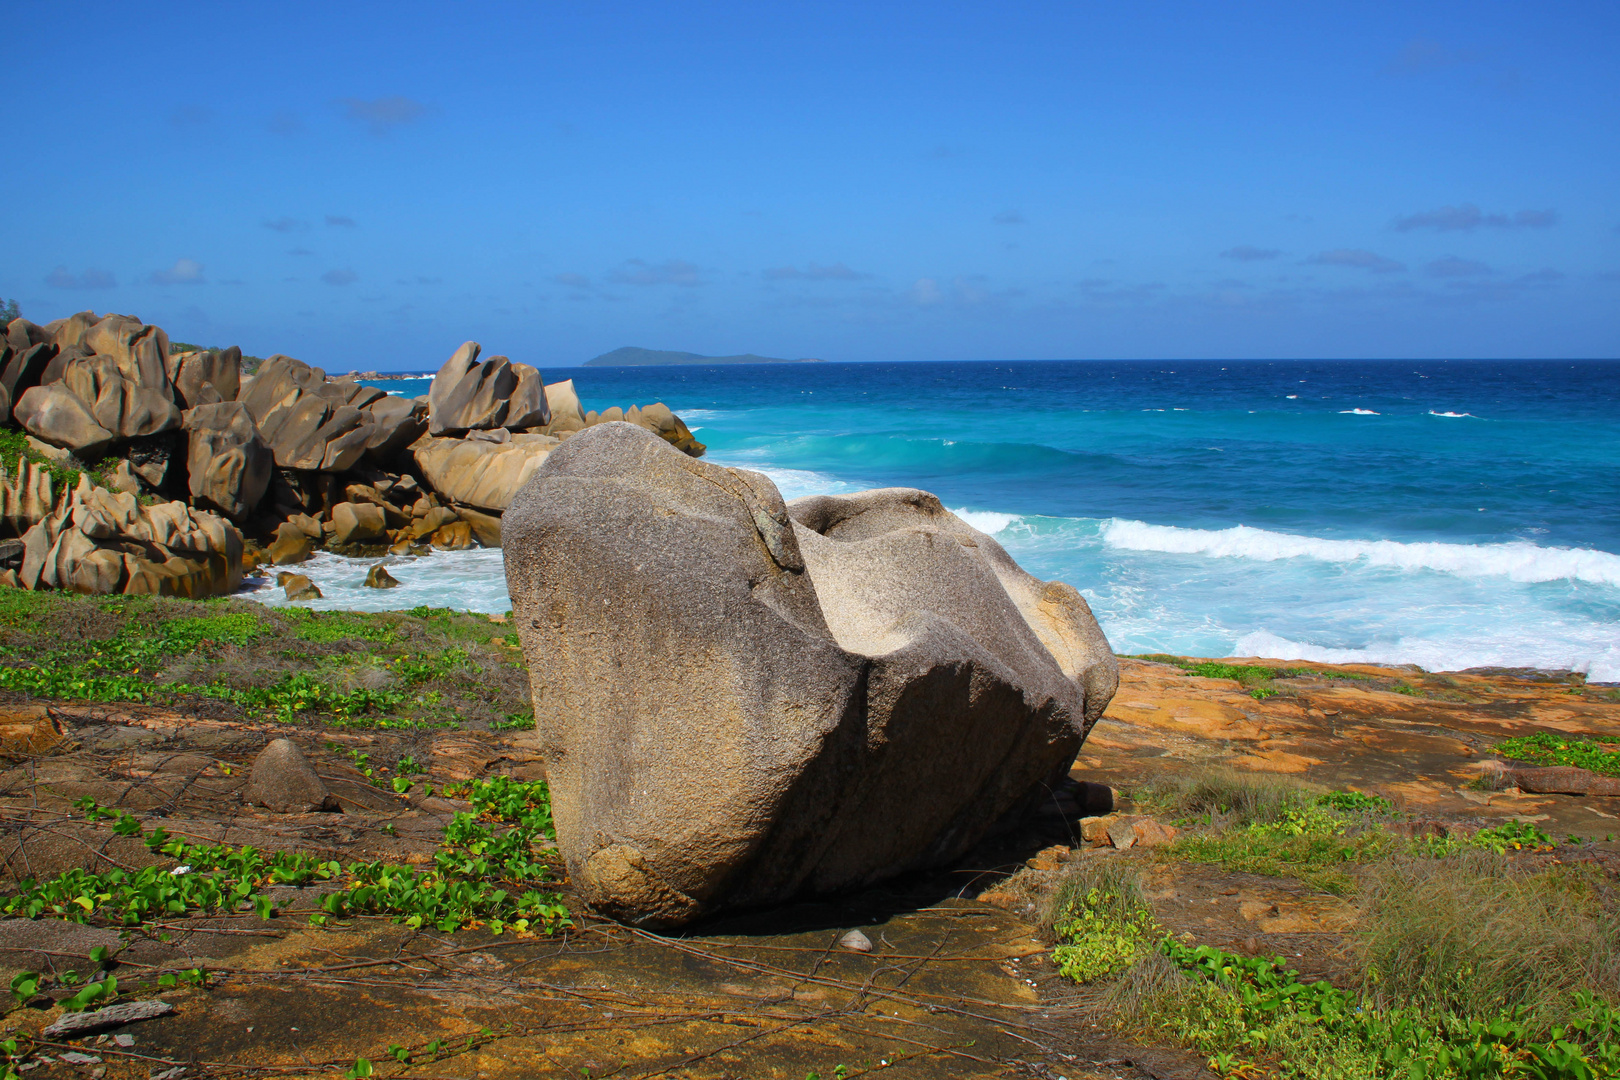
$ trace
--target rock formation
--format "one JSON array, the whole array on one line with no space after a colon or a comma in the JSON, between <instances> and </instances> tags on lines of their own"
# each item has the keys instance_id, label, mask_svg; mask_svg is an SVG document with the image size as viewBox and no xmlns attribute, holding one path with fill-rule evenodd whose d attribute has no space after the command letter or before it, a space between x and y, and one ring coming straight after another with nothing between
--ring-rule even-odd
<instances>
[{"instance_id":1,"label":"rock formation","mask_svg":"<svg viewBox=\"0 0 1620 1080\"><path fill-rule=\"evenodd\" d=\"M17 477L0 474L0 538L19 537L46 523L54 562L29 563L28 587L140 589L152 583L112 557L109 545L155 566L203 552L138 552L141 515L170 513L141 502L187 500L201 511L218 511L266 547L272 563L299 563L325 545L352 554L406 553L501 544L500 514L553 448L582 429L625 417L695 457L705 450L662 404L586 413L570 380L545 386L537 369L497 355L481 361L478 343L465 343L441 369L430 394L407 399L280 354L246 367L240 350L172 346L164 330L129 316L85 312L41 326L16 318L0 332L0 422L24 427L32 450L67 469L94 470L95 482L69 499L81 506L121 507L128 496L138 511L109 535L74 530L47 473L24 461ZM208 592L241 570L236 570L182 586Z\"/></svg>"},{"instance_id":2,"label":"rock formation","mask_svg":"<svg viewBox=\"0 0 1620 1080\"><path fill-rule=\"evenodd\" d=\"M537 725L551 780L560 846L574 881L594 905L632 923L667 928L716 911L851 887L958 857L1063 775L1117 685L1117 665L1083 598L1067 585L1040 582L1021 570L994 540L963 523L925 492L895 489L785 504L763 475L700 463L632 424L607 423L573 436L551 453L502 519L508 582L531 678Z\"/></svg>"}]
</instances>

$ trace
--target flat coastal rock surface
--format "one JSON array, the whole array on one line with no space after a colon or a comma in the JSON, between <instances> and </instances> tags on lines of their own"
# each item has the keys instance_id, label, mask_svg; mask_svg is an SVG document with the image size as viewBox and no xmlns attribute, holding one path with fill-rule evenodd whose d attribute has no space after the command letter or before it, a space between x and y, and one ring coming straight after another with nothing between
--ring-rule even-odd
<instances>
[{"instance_id":1,"label":"flat coastal rock surface","mask_svg":"<svg viewBox=\"0 0 1620 1080\"><path fill-rule=\"evenodd\" d=\"M116 973L134 984L143 966L207 969L207 985L162 991L176 1013L108 1031L133 1038L130 1047L94 1035L40 1050L99 1055L108 1078L141 1078L184 1064L189 1077L337 1076L365 1056L381 1075L481 1078L582 1077L783 1078L881 1072L914 1077L1207 1078L1201 1056L1119 1042L1087 1020L1087 993L1056 974L1034 908L1077 859L1128 859L1143 868L1156 917L1172 932L1238 952L1285 956L1306 975L1344 980L1352 905L1286 878L1265 878L1161 857L1159 850L1079 850L1073 820L1047 813L947 869L837 899L727 917L669 937L591 917L564 883L577 928L551 938L412 930L379 917L319 928L307 925L310 894L276 889L277 916L173 917L129 942ZM359 753L378 763L413 754L436 789L485 775L545 776L530 732L337 730L244 721L158 707L46 702L64 738L41 753L0 758L4 893L19 875L149 864L159 857L71 809L85 795L188 837L338 857L427 864L449 818L468 804L378 789L353 762ZM1378 792L1447 824L1489 824L1514 816L1537 817L1549 832L1620 833L1609 799L1467 789L1497 739L1538 729L1620 737L1620 704L1609 690L1527 673L1429 675L1402 669L1248 662L1368 677L1275 679L1276 695L1259 700L1234 681L1187 676L1175 666L1123 659L1120 692L1084 747L1073 775L1125 788L1151 776L1219 765L1283 773L1316 783ZM91 949L121 945L118 928L15 919L0 921L0 980L22 971L88 970ZM257 753L275 737L291 737L342 807L342 813L275 814L243 804L243 791ZM0 1027L34 1035L62 1014L59 1007L14 1009ZM418 1053L437 1038L447 1049L406 1069L386 1055L391 1043ZM868 954L838 948L837 939L856 928L874 944ZM30 1079L87 1075L60 1061L29 1071ZM1615 844L1595 844L1589 857L1620 861ZM0 708L24 705L18 695L0 695Z\"/></svg>"},{"instance_id":2,"label":"flat coastal rock surface","mask_svg":"<svg viewBox=\"0 0 1620 1080\"><path fill-rule=\"evenodd\" d=\"M1473 790L1469 786L1497 757L1491 749L1503 739L1544 731L1620 741L1620 689L1586 685L1580 675L1526 671L1424 673L1417 669L1236 658L1221 662L1308 674L1271 680L1272 695L1258 699L1234 679L1197 677L1172 664L1121 657L1121 688L1086 742L1071 775L1128 788L1133 781L1210 766L1283 774L1330 788L1350 788L1384 796L1409 813L1483 826L1515 818L1532 820L1556 837L1620 835L1620 798Z\"/></svg>"},{"instance_id":3,"label":"flat coastal rock surface","mask_svg":"<svg viewBox=\"0 0 1620 1080\"><path fill-rule=\"evenodd\" d=\"M1203 1075L1195 1057L1114 1044L1048 999L1057 977L1034 923L972 898L995 876L975 867L918 877L837 899L739 915L677 936L655 935L591 916L564 882L577 927L552 937L414 931L383 918L352 918L321 929L307 925L316 890L272 889L276 915L174 916L131 938L114 971L127 986L146 968L207 970L207 984L147 994L176 1005L176 1013L70 1041L44 1040L42 1054L76 1051L100 1056L108 1078L149 1076L180 1063L190 1076L333 1076L365 1056L380 1075L504 1078L566 1076L831 1077L836 1066L916 1077L1159 1077ZM86 796L191 839L315 853L324 858L428 864L445 826L465 802L379 789L353 763L359 753L381 763L409 753L428 770L419 780L440 789L472 778L502 774L537 780L545 775L529 733L336 731L215 719L159 707L52 703L48 709L66 736L53 753L8 761L0 775L2 894L20 877L173 863L75 812L72 802ZM0 980L24 971L91 970L90 950L121 947L119 929L49 920L0 919ZM342 813L274 814L243 801L254 759L269 740L290 737L341 805ZM37 1036L62 1010L36 1007L14 1010L0 1027ZM1030 853L1023 848L976 853L974 862L1015 868ZM840 949L837 939L855 928L874 943L869 954ZM391 1043L418 1052L416 1067L403 1071L386 1053ZM30 1078L83 1075L60 1061L29 1072ZM1014 844L1038 846L1061 834L1043 832ZM436 1038L449 1044L436 1057L419 1055Z\"/></svg>"}]
</instances>

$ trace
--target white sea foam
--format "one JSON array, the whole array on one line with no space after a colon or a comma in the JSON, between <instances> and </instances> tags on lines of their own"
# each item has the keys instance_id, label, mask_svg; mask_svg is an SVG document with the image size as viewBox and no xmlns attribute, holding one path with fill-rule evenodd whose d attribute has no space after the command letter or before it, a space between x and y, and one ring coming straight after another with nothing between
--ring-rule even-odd
<instances>
[{"instance_id":1,"label":"white sea foam","mask_svg":"<svg viewBox=\"0 0 1620 1080\"><path fill-rule=\"evenodd\" d=\"M1470 545L1432 542L1406 543L1393 541L1335 540L1279 533L1242 525L1222 530L1187 529L1112 518L1103 525L1102 536L1107 545L1120 549L1271 561L1303 557L1332 563L1355 563L1413 571L1425 570L1470 577L1502 576L1518 582L1542 582L1566 579L1620 587L1620 555L1597 550L1539 546L1524 542Z\"/></svg>"},{"instance_id":2,"label":"white sea foam","mask_svg":"<svg viewBox=\"0 0 1620 1080\"><path fill-rule=\"evenodd\" d=\"M1591 682L1620 682L1620 644L1607 640L1573 641L1565 637L1549 642L1541 635L1525 635L1521 633L1480 631L1439 638L1406 638L1354 648L1321 646L1292 640L1261 629L1238 638L1232 655L1343 664L1415 664L1428 670L1463 670L1476 667L1528 667L1585 672Z\"/></svg>"},{"instance_id":3,"label":"white sea foam","mask_svg":"<svg viewBox=\"0 0 1620 1080\"><path fill-rule=\"evenodd\" d=\"M1340 415L1372 415L1370 416L1382 415L1376 411L1358 408L1354 408L1349 410L1340 410Z\"/></svg>"},{"instance_id":4,"label":"white sea foam","mask_svg":"<svg viewBox=\"0 0 1620 1080\"><path fill-rule=\"evenodd\" d=\"M1430 409L1428 415L1437 417L1450 418L1475 418L1472 413L1450 411L1438 412Z\"/></svg>"},{"instance_id":5,"label":"white sea foam","mask_svg":"<svg viewBox=\"0 0 1620 1080\"><path fill-rule=\"evenodd\" d=\"M1013 524L1022 520L1019 516L1010 514L988 511L973 511L965 509L956 509L951 512L974 528L989 535L998 534Z\"/></svg>"},{"instance_id":6,"label":"white sea foam","mask_svg":"<svg viewBox=\"0 0 1620 1080\"><path fill-rule=\"evenodd\" d=\"M507 593L502 551L498 549L472 549L458 552L436 551L426 556L385 556L381 558L349 558L320 551L296 570L309 577L322 592L323 599L290 605L272 576L248 579L240 596L274 606L304 606L325 610L336 609L366 611L401 610L423 605L489 613L505 612L512 607ZM368 570L381 562L401 584L395 589L375 589L363 585Z\"/></svg>"}]
</instances>

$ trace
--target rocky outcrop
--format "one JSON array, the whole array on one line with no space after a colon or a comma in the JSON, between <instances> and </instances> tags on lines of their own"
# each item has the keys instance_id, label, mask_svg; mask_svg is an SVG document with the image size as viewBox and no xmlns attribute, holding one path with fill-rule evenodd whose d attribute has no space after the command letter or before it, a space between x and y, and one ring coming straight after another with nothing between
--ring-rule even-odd
<instances>
[{"instance_id":1,"label":"rocky outcrop","mask_svg":"<svg viewBox=\"0 0 1620 1080\"><path fill-rule=\"evenodd\" d=\"M54 588L87 593L141 593L196 598L233 593L241 584L244 539L234 526L217 515L192 509L178 501L141 507L134 495L93 487L85 476L78 487L54 512L30 528L23 538L24 554L18 583L29 589Z\"/></svg>"},{"instance_id":2,"label":"rocky outcrop","mask_svg":"<svg viewBox=\"0 0 1620 1080\"><path fill-rule=\"evenodd\" d=\"M634 425L609 423L572 436L548 457L503 518L508 584L531 677L536 720L551 783L561 848L573 881L594 905L644 926L675 926L711 912L856 886L958 857L1064 773L1116 685L1116 663L1084 600L1071 587L1030 578L991 538L971 528L923 492L895 489L786 505L763 475L702 464Z\"/></svg>"},{"instance_id":3,"label":"rocky outcrop","mask_svg":"<svg viewBox=\"0 0 1620 1080\"><path fill-rule=\"evenodd\" d=\"M327 383L324 371L279 354L268 359L241 390L239 399L248 407L264 441L271 447L277 467L334 473L347 471L358 462L372 435L372 416L349 402L359 399L365 388L353 383L346 387Z\"/></svg>"},{"instance_id":4,"label":"rocky outcrop","mask_svg":"<svg viewBox=\"0 0 1620 1080\"><path fill-rule=\"evenodd\" d=\"M95 482L134 499L186 499L195 507L219 511L273 551L275 561L299 561L326 545L400 553L501 543L500 514L553 448L579 431L625 418L695 456L705 449L663 404L586 413L570 379L546 387L537 369L499 356L480 359L480 345L469 341L441 368L429 395L407 399L278 353L246 373L240 349L173 348L163 330L132 317L85 312L42 326L16 318L0 332L0 422L22 425L32 449L58 465L92 472ZM24 489L0 482L0 531L27 532L48 515L31 472ZM282 523L296 518L315 522L313 531L300 527L283 536Z\"/></svg>"},{"instance_id":5,"label":"rocky outcrop","mask_svg":"<svg viewBox=\"0 0 1620 1080\"><path fill-rule=\"evenodd\" d=\"M426 436L410 447L415 463L430 487L453 502L487 511L504 511L517 493L559 444L557 438L536 434L515 434L499 442L473 438L459 439Z\"/></svg>"},{"instance_id":6,"label":"rocky outcrop","mask_svg":"<svg viewBox=\"0 0 1620 1080\"><path fill-rule=\"evenodd\" d=\"M9 475L0 462L0 537L21 537L31 528L50 514L56 504L50 472L25 458L19 457L14 475Z\"/></svg>"},{"instance_id":7,"label":"rocky outcrop","mask_svg":"<svg viewBox=\"0 0 1620 1080\"><path fill-rule=\"evenodd\" d=\"M170 356L168 363L169 376L183 408L190 409L207 404L235 401L239 392L241 355L240 349L234 346L223 350L211 349L184 352Z\"/></svg>"},{"instance_id":8,"label":"rocky outcrop","mask_svg":"<svg viewBox=\"0 0 1620 1080\"><path fill-rule=\"evenodd\" d=\"M184 424L189 436L187 470L190 494L197 500L214 507L235 520L241 520L259 503L269 485L273 463L272 452L260 436L247 406L234 400L198 405L185 413Z\"/></svg>"},{"instance_id":9,"label":"rocky outcrop","mask_svg":"<svg viewBox=\"0 0 1620 1080\"><path fill-rule=\"evenodd\" d=\"M505 356L495 356L479 362L480 344L470 341L463 344L436 374L429 395L429 432L434 435L458 435L468 431L504 428L515 430L543 426L550 420L545 389L538 370L528 365L514 364Z\"/></svg>"}]
</instances>

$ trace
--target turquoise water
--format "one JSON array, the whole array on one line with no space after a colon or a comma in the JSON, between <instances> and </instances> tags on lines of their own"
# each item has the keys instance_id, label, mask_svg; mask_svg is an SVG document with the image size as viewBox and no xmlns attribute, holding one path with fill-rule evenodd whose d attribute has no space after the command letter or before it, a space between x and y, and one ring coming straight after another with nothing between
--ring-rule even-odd
<instances>
[{"instance_id":1,"label":"turquoise water","mask_svg":"<svg viewBox=\"0 0 1620 1080\"><path fill-rule=\"evenodd\" d=\"M816 365L548 370L548 381L571 376L587 408L664 400L709 444L709 461L758 469L773 477L786 497L894 485L923 487L1001 542L1033 573L1070 582L1086 594L1117 651L1415 663L1437 671L1489 665L1573 668L1603 682L1620 676L1620 362L1187 362L1183 361ZM449 605L504 611L504 586L488 555L489 569L468 567L452 580L424 563L414 590ZM334 606L399 606L393 598L354 587L329 601ZM425 393L426 382L377 384L395 392Z\"/></svg>"}]
</instances>

